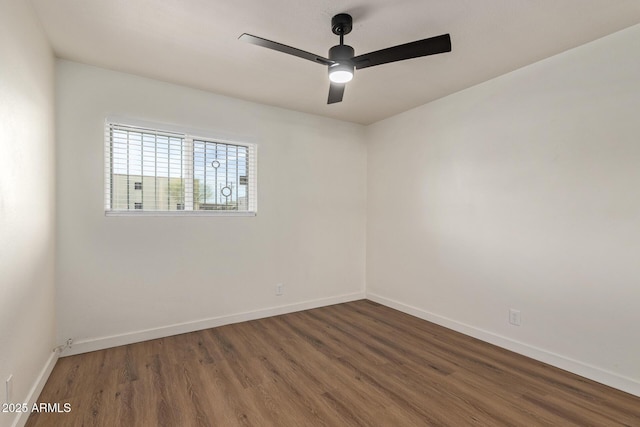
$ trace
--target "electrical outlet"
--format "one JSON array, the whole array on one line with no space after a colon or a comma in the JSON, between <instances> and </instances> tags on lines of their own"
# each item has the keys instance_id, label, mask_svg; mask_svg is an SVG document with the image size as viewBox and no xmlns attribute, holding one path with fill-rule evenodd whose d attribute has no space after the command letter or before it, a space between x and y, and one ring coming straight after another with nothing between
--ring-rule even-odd
<instances>
[{"instance_id":1,"label":"electrical outlet","mask_svg":"<svg viewBox=\"0 0 640 427\"><path fill-rule=\"evenodd\" d=\"M518 310L514 309L510 309L509 312L509 323L515 326L520 326L521 324L521 312Z\"/></svg>"},{"instance_id":2,"label":"electrical outlet","mask_svg":"<svg viewBox=\"0 0 640 427\"><path fill-rule=\"evenodd\" d=\"M13 375L11 374L6 380L5 386L6 396L6 403L9 404L12 402L13 386Z\"/></svg>"},{"instance_id":3,"label":"electrical outlet","mask_svg":"<svg viewBox=\"0 0 640 427\"><path fill-rule=\"evenodd\" d=\"M281 283L280 283L276 285L276 295L279 296L283 295L284 291L284 285Z\"/></svg>"}]
</instances>

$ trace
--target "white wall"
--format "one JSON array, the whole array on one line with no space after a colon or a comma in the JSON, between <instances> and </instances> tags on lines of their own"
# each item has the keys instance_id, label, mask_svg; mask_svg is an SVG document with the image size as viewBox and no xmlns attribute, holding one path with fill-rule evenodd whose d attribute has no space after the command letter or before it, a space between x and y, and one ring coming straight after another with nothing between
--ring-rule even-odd
<instances>
[{"instance_id":1,"label":"white wall","mask_svg":"<svg viewBox=\"0 0 640 427\"><path fill-rule=\"evenodd\" d=\"M57 123L58 235L57 254L58 340L75 339L83 350L213 325L215 321L198 321L256 311L263 315L364 296L365 272L366 149L363 126L255 104L139 77L65 61L57 61ZM259 196L257 217L104 217L104 166L104 119L110 114L216 132L226 138L258 143ZM85 341L155 328L164 329L91 343ZM274 285L284 282L286 294L276 298ZM182 327L170 327L185 322L198 322ZM247 318L240 315L225 320Z\"/></svg>"},{"instance_id":2,"label":"white wall","mask_svg":"<svg viewBox=\"0 0 640 427\"><path fill-rule=\"evenodd\" d=\"M0 2L0 386L0 402L5 403L5 381L10 374L14 376L13 402L28 402L30 389L37 383L41 371L51 359L55 336L54 269L54 117L53 109L54 87L54 60L50 47L28 2L17 0ZM0 413L0 426L7 426L14 421L14 414Z\"/></svg>"},{"instance_id":3,"label":"white wall","mask_svg":"<svg viewBox=\"0 0 640 427\"><path fill-rule=\"evenodd\" d=\"M372 298L457 329L622 388L640 395L640 188L640 25L623 31L370 126L368 132L367 291ZM508 324L508 308L521 309L523 323L519 328Z\"/></svg>"}]
</instances>

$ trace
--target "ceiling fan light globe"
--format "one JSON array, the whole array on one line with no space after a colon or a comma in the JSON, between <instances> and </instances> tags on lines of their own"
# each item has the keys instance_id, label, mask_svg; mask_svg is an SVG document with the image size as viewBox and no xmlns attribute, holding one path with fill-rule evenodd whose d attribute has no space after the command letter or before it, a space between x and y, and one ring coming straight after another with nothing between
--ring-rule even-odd
<instances>
[{"instance_id":1,"label":"ceiling fan light globe","mask_svg":"<svg viewBox=\"0 0 640 427\"><path fill-rule=\"evenodd\" d=\"M353 76L352 72L348 70L333 70L329 72L329 77L332 82L343 84L341 83L346 83L352 80Z\"/></svg>"},{"instance_id":2,"label":"ceiling fan light globe","mask_svg":"<svg viewBox=\"0 0 640 427\"><path fill-rule=\"evenodd\" d=\"M329 78L332 82L340 84L346 83L352 80L354 73L354 66L352 62L348 59L344 59L329 66L328 70Z\"/></svg>"}]
</instances>

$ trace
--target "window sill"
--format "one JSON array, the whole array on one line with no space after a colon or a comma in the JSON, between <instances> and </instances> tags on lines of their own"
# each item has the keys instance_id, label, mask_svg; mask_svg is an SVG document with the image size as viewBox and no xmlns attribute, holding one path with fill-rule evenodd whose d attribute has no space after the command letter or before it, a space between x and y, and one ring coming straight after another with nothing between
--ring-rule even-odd
<instances>
[{"instance_id":1,"label":"window sill","mask_svg":"<svg viewBox=\"0 0 640 427\"><path fill-rule=\"evenodd\" d=\"M257 215L256 211L251 212L239 211L211 211L204 210L200 211L124 211L105 211L105 216L110 217L134 217L138 216L143 217L252 217Z\"/></svg>"}]
</instances>

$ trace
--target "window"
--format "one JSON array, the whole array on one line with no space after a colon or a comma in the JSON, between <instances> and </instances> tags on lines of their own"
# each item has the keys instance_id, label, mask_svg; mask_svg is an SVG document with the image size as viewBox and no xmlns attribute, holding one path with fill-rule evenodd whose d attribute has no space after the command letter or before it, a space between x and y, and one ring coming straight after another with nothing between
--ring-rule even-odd
<instances>
[{"instance_id":1,"label":"window","mask_svg":"<svg viewBox=\"0 0 640 427\"><path fill-rule=\"evenodd\" d=\"M108 215L142 213L188 215L202 214L209 215L240 215L255 214L257 202L256 191L256 146L252 144L222 141L194 136L186 133L172 132L113 123L106 124L105 151L105 210Z\"/></svg>"}]
</instances>

